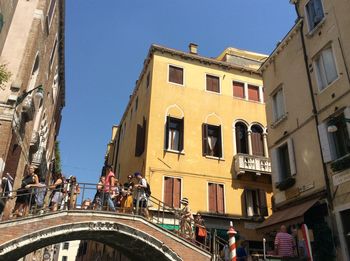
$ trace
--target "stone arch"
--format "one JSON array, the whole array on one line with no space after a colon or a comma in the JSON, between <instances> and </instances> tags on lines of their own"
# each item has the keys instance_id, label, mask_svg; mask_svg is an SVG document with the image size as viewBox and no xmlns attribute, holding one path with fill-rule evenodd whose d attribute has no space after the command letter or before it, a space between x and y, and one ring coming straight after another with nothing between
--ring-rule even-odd
<instances>
[{"instance_id":1,"label":"stone arch","mask_svg":"<svg viewBox=\"0 0 350 261\"><path fill-rule=\"evenodd\" d=\"M166 110L165 117L165 123L168 115L169 116L170 116L181 119L182 118L184 117L184 112L177 104L173 104L173 105L168 106Z\"/></svg>"},{"instance_id":2,"label":"stone arch","mask_svg":"<svg viewBox=\"0 0 350 261\"><path fill-rule=\"evenodd\" d=\"M267 132L267 128L262 125L261 123L257 122L253 122L247 125L249 126L248 129L250 132L251 130L251 129L254 125L258 126L263 130L263 134L266 134Z\"/></svg>"},{"instance_id":3,"label":"stone arch","mask_svg":"<svg viewBox=\"0 0 350 261\"><path fill-rule=\"evenodd\" d=\"M206 117L204 122L207 124L215 125L220 126L218 125L223 125L220 116L219 116L214 112L209 114Z\"/></svg>"},{"instance_id":4,"label":"stone arch","mask_svg":"<svg viewBox=\"0 0 350 261\"><path fill-rule=\"evenodd\" d=\"M168 247L161 241L148 234L117 222L100 222L94 221L92 222L87 222L71 223L39 230L29 235L24 236L11 241L2 246L0 260L16 260L33 251L53 244L75 240L91 240L96 241L117 249L124 254L137 260L145 259L150 260L155 257L158 260L182 260L173 250ZM144 249L144 251L136 251L139 249Z\"/></svg>"},{"instance_id":5,"label":"stone arch","mask_svg":"<svg viewBox=\"0 0 350 261\"><path fill-rule=\"evenodd\" d=\"M249 148L249 139L248 135L249 129L249 124L244 120L239 119L234 121L233 129L233 133L234 139L233 137L234 147L234 154L238 153L245 154L249 154L250 149Z\"/></svg>"}]
</instances>

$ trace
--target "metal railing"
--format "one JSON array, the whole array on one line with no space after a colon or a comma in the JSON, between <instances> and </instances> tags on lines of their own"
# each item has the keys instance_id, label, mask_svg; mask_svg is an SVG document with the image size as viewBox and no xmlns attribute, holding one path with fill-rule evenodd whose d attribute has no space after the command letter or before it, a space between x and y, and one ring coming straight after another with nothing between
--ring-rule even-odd
<instances>
[{"instance_id":1,"label":"metal railing","mask_svg":"<svg viewBox=\"0 0 350 261\"><path fill-rule=\"evenodd\" d=\"M12 214L5 218L1 212L1 220L40 215L50 212L65 210L81 210L104 211L134 215L142 215L151 222L163 228L209 252L213 252L216 238L210 235L209 231L205 230L207 236L200 241L196 240L195 230L198 225L193 218L189 218L184 221L183 216L181 209L176 208L169 206L160 200L152 196L148 197L145 206L141 198L137 197L127 190L122 190L117 193L110 191L97 190L97 184L89 183L79 183L75 184L67 183L59 189L52 189L44 184L37 185L27 188L23 188L11 191L7 190L0 193L0 200L4 205L8 201L16 202ZM188 230L184 229L184 222L188 222L186 223ZM147 213L144 212L147 208Z\"/></svg>"}]
</instances>

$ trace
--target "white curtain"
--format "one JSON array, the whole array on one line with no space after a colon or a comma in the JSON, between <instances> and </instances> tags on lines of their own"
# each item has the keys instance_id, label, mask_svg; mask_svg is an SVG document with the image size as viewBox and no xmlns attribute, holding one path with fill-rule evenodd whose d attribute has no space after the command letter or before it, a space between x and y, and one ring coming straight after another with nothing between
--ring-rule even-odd
<instances>
[{"instance_id":1,"label":"white curtain","mask_svg":"<svg viewBox=\"0 0 350 261\"><path fill-rule=\"evenodd\" d=\"M208 143L210 151L213 152L217 141L217 138L213 136L208 136Z\"/></svg>"},{"instance_id":2,"label":"white curtain","mask_svg":"<svg viewBox=\"0 0 350 261\"><path fill-rule=\"evenodd\" d=\"M250 216L254 216L253 205L253 199L252 192L250 191L246 191L246 201L247 215Z\"/></svg>"},{"instance_id":3,"label":"white curtain","mask_svg":"<svg viewBox=\"0 0 350 261\"><path fill-rule=\"evenodd\" d=\"M322 52L323 63L325 71L325 74L327 79L327 83L329 84L335 80L338 77L335 63L333 55L332 49L331 47L326 49Z\"/></svg>"},{"instance_id":4,"label":"white curtain","mask_svg":"<svg viewBox=\"0 0 350 261\"><path fill-rule=\"evenodd\" d=\"M169 149L174 150L179 150L179 131L174 129L170 129L169 132Z\"/></svg>"}]
</instances>

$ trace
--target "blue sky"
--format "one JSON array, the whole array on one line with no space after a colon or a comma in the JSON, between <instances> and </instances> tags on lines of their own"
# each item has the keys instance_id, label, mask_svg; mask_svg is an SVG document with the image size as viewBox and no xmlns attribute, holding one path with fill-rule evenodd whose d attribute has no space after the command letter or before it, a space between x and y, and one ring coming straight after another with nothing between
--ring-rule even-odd
<instances>
[{"instance_id":1,"label":"blue sky","mask_svg":"<svg viewBox=\"0 0 350 261\"><path fill-rule=\"evenodd\" d=\"M209 57L216 57L227 47L231 46L258 52L269 54L292 26L296 18L294 7L286 0L129 0L66 0L66 106L63 112L63 119L59 136L63 171L65 175L76 175L79 182L97 182L103 165L106 146L110 139L112 124L118 124L142 67L150 45L154 43L185 51L189 43L193 42L199 45L199 54Z\"/></svg>"}]
</instances>

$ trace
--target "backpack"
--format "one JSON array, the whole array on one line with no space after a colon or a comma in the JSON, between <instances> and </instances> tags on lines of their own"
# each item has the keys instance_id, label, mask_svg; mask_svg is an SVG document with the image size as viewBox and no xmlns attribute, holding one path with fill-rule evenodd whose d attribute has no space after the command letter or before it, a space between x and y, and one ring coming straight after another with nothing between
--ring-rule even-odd
<instances>
[{"instance_id":1,"label":"backpack","mask_svg":"<svg viewBox=\"0 0 350 261\"><path fill-rule=\"evenodd\" d=\"M151 191L149 183L147 181L147 188L145 189L145 193L147 197L150 197L151 195Z\"/></svg>"}]
</instances>

